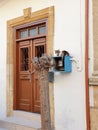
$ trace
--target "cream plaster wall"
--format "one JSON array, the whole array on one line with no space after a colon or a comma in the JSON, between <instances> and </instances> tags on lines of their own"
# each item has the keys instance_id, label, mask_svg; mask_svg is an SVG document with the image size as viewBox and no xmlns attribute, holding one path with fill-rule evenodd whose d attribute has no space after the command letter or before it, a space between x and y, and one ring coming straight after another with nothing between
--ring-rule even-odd
<instances>
[{"instance_id":1,"label":"cream plaster wall","mask_svg":"<svg viewBox=\"0 0 98 130\"><path fill-rule=\"evenodd\" d=\"M89 0L89 60L88 58L89 66L89 77L91 77L94 71L94 61L93 63L94 59L94 52L93 39L93 5L92 0Z\"/></svg>"},{"instance_id":2,"label":"cream plaster wall","mask_svg":"<svg viewBox=\"0 0 98 130\"><path fill-rule=\"evenodd\" d=\"M63 74L59 73L55 73L54 90L54 96L55 122L55 126L56 130L86 130L86 115L85 90L85 65L84 61L85 55L85 0L55 0L57 1L50 0L48 1L44 0L38 1L40 0L20 0L22 1L18 0L17 1L13 0L8 0L7 2L0 7L0 53L1 51L0 58L0 89L0 118L2 118L6 116L6 50L7 44L6 37L7 29L6 25L7 25L6 21L14 18L23 15L23 9L28 7L32 7L32 12L45 8L49 6L54 5L55 9L55 18L54 25L55 23L54 40L54 49L67 50L74 58L77 62L77 64L73 61L73 66L72 73L68 74L64 73Z\"/></svg>"},{"instance_id":3,"label":"cream plaster wall","mask_svg":"<svg viewBox=\"0 0 98 130\"><path fill-rule=\"evenodd\" d=\"M58 0L58 1L55 2L55 13L56 11L55 18L55 25L54 44L54 48L57 49L66 50L74 57L76 61L79 61L79 65L74 62L73 63L73 68L72 73L68 74L63 73L62 75L61 73L55 74L54 96L55 100L55 114L56 130L86 130L86 125L85 108L85 69L84 65L85 49L85 1L83 0L67 0L63 1L63 3ZM80 68L77 68L77 64L78 66ZM64 12L61 11L63 10Z\"/></svg>"}]
</instances>

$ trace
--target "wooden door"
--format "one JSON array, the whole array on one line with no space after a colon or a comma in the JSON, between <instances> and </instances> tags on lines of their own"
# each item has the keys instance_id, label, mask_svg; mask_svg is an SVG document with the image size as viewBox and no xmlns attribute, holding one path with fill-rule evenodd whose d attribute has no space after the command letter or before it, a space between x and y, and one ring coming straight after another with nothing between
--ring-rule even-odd
<instances>
[{"instance_id":1,"label":"wooden door","mask_svg":"<svg viewBox=\"0 0 98 130\"><path fill-rule=\"evenodd\" d=\"M42 54L46 52L46 45L45 38L39 38L31 40L30 40L19 42L18 41L16 48L17 46L16 53L16 109L18 110L22 110L31 112L40 113L40 105L39 86L37 74L35 73L32 74L33 69L34 70L32 62L32 58L37 56L38 57L42 56Z\"/></svg>"},{"instance_id":2,"label":"wooden door","mask_svg":"<svg viewBox=\"0 0 98 130\"><path fill-rule=\"evenodd\" d=\"M33 56L36 57L41 57L42 55L42 54L46 53L46 43L45 38L41 38L33 40ZM39 112L40 110L40 95L38 94L40 94L39 90L39 86L38 77L36 73L34 75L33 81L34 80L33 88L34 94L33 92L34 96L34 112Z\"/></svg>"},{"instance_id":3,"label":"wooden door","mask_svg":"<svg viewBox=\"0 0 98 130\"><path fill-rule=\"evenodd\" d=\"M32 83L30 81L30 75L31 63L30 65L31 59L31 48L30 41L25 41L17 43L17 47L16 60L17 58L16 64L17 74L16 79L17 77L16 87L17 91L16 89L16 107L17 107L16 109L20 110L31 111L32 107Z\"/></svg>"}]
</instances>

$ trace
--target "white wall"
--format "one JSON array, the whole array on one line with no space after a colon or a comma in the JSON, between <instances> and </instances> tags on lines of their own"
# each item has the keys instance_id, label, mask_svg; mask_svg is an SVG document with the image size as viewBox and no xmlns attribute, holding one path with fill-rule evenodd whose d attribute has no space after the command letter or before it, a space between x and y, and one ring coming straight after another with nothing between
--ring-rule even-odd
<instances>
[{"instance_id":1,"label":"white wall","mask_svg":"<svg viewBox=\"0 0 98 130\"><path fill-rule=\"evenodd\" d=\"M6 27L4 23L3 22L3 20L2 22L0 18L0 37L1 35L0 40L0 107L1 105L0 112L0 118L3 118L1 117L6 115L6 29L5 31Z\"/></svg>"},{"instance_id":2,"label":"white wall","mask_svg":"<svg viewBox=\"0 0 98 130\"><path fill-rule=\"evenodd\" d=\"M88 58L89 64L89 77L92 77L92 72L93 74L94 70L93 66L94 62L92 61L94 61L93 57L94 59L93 54L93 11L92 0L89 0L89 60Z\"/></svg>"},{"instance_id":3,"label":"white wall","mask_svg":"<svg viewBox=\"0 0 98 130\"><path fill-rule=\"evenodd\" d=\"M7 1L0 6L0 53L1 51L0 58L0 108L0 116L1 118L6 115L6 62L6 48L7 44L6 37L7 33L6 26L6 21L13 18L23 15L23 9L28 7L32 7L32 12L53 5L55 6L55 18L54 45L54 49L67 50L78 62L78 66L74 61L73 64L73 68L72 73L68 74L64 73L63 74L59 73L55 73L54 91L55 119L55 126L56 130L86 130L86 116L85 111L86 107L85 100L85 65L84 61L85 53L85 0L55 0L50 0L48 1L44 0L38 1L40 0L20 0L4 0Z\"/></svg>"},{"instance_id":4,"label":"white wall","mask_svg":"<svg viewBox=\"0 0 98 130\"><path fill-rule=\"evenodd\" d=\"M65 73L61 74L60 73L56 74L55 75L55 87L54 91L55 97L55 116L56 130L86 130L86 126L85 105L85 69L84 65L85 49L85 1L83 0L66 0L62 2L60 1L62 0L58 0L56 1L55 2L55 32L54 41L55 45L54 48L56 49L65 50L69 51L69 52L75 59L79 61L79 69L77 69L76 63L73 62L73 69L72 73L68 74Z\"/></svg>"}]
</instances>

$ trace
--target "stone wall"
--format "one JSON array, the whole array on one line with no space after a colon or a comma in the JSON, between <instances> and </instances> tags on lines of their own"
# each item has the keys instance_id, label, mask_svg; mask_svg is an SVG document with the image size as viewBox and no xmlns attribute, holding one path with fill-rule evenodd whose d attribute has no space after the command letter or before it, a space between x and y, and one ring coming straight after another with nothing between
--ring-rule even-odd
<instances>
[{"instance_id":1,"label":"stone wall","mask_svg":"<svg viewBox=\"0 0 98 130\"><path fill-rule=\"evenodd\" d=\"M98 130L98 0L92 0L93 14L92 13L93 17L93 53L94 51L93 56L94 59L93 64L94 62L93 67L93 72L92 76L89 80L90 97L90 124L91 130Z\"/></svg>"},{"instance_id":2,"label":"stone wall","mask_svg":"<svg viewBox=\"0 0 98 130\"><path fill-rule=\"evenodd\" d=\"M91 130L98 130L98 84L97 83L98 79L95 78L97 77L94 77L90 79L90 92L91 90L90 95L90 126Z\"/></svg>"}]
</instances>

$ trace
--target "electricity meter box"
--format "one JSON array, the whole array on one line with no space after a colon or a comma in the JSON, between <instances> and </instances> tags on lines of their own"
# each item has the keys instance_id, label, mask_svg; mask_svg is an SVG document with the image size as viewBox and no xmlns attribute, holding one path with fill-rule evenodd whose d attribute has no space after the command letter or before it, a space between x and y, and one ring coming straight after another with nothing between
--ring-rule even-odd
<instances>
[{"instance_id":1,"label":"electricity meter box","mask_svg":"<svg viewBox=\"0 0 98 130\"><path fill-rule=\"evenodd\" d=\"M72 72L72 65L71 56L63 56L65 57L59 56L55 56L54 58L53 56L54 69L54 73L55 71L62 72L66 72L67 73Z\"/></svg>"}]
</instances>

